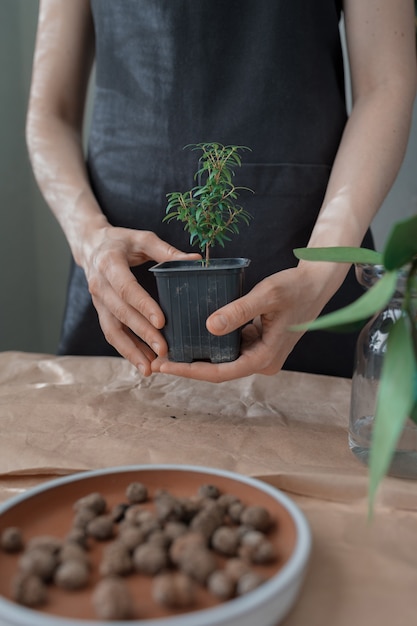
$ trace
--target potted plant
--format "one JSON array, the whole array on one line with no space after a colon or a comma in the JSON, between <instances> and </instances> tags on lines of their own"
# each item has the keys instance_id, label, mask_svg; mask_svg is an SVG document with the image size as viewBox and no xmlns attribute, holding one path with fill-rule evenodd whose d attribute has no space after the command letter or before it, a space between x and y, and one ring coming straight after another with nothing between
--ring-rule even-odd
<instances>
[{"instance_id":1,"label":"potted plant","mask_svg":"<svg viewBox=\"0 0 417 626\"><path fill-rule=\"evenodd\" d=\"M199 166L194 177L198 185L186 192L172 192L167 195L168 202L164 221L178 220L184 223L184 229L189 235L191 245L198 245L203 259L195 261L176 261L161 263L151 268L156 277L159 300L166 322L163 332L168 344L168 358L173 361L190 362L197 360L208 360L214 363L233 361L238 357L240 349L240 330L235 331L221 337L210 334L206 327L206 320L212 312L243 295L243 274L250 261L245 258L210 259L210 250L216 243L223 247L231 235L238 234L240 223L249 224L250 214L237 203L238 191L244 188L233 185L234 168L241 166L240 152L248 149L243 146L225 145L218 143L200 143L186 147L201 152Z\"/></svg>"},{"instance_id":2,"label":"potted plant","mask_svg":"<svg viewBox=\"0 0 417 626\"><path fill-rule=\"evenodd\" d=\"M390 303L395 302L394 313L380 318L385 324L385 328L379 328L379 341L385 335L388 339L382 345L384 356L376 393L375 408L369 457L369 509L371 513L378 486L385 474L389 473L398 442L403 433L407 420L417 425L417 216L396 223L392 228L382 253L371 250L352 247L318 248L302 248L294 250L296 257L303 260L352 263L366 276L368 270L373 268L372 275L379 277L360 298L342 309L320 317L316 320L296 327L299 330L327 329L342 330L347 326L367 322L370 328L381 310L388 310ZM414 449L406 450L404 454L409 454L413 463L417 465L417 447L414 441Z\"/></svg>"}]
</instances>

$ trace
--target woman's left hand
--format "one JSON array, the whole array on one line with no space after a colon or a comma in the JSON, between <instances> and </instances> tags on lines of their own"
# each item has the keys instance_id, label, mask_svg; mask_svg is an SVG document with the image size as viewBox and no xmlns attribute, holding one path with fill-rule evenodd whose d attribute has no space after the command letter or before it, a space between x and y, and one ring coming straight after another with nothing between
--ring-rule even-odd
<instances>
[{"instance_id":1,"label":"woman's left hand","mask_svg":"<svg viewBox=\"0 0 417 626\"><path fill-rule=\"evenodd\" d=\"M277 373L282 367L286 359L303 333L290 331L290 326L316 318L325 302L319 304L320 300L314 288L314 283L306 284L302 270L295 268L282 271L264 279L246 295L221 308L210 316L207 321L207 330L216 335L224 335L243 326L241 354L238 359L232 362L217 364L206 362L181 363L169 361L165 358L158 358L152 362L152 371L217 383L248 376L255 373L270 375Z\"/></svg>"}]
</instances>

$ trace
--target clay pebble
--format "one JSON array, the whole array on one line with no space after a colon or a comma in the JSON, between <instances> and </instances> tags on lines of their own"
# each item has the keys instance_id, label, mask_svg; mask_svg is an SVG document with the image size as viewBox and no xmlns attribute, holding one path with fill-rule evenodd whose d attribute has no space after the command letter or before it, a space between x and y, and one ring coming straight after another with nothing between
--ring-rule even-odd
<instances>
[{"instance_id":1,"label":"clay pebble","mask_svg":"<svg viewBox=\"0 0 417 626\"><path fill-rule=\"evenodd\" d=\"M87 534L95 539L100 541L104 541L110 539L114 536L114 523L111 515L104 514L95 517L88 523L86 528Z\"/></svg>"},{"instance_id":2,"label":"clay pebble","mask_svg":"<svg viewBox=\"0 0 417 626\"><path fill-rule=\"evenodd\" d=\"M97 617L104 620L127 620L134 617L134 609L133 600L129 591L123 580L117 577L107 577L98 582L93 592L92 601Z\"/></svg>"},{"instance_id":3,"label":"clay pebble","mask_svg":"<svg viewBox=\"0 0 417 626\"><path fill-rule=\"evenodd\" d=\"M230 575L228 575L226 571L222 570L215 570L209 577L207 581L207 587L210 592L215 596L221 600L227 600L233 597L235 591L236 583Z\"/></svg>"},{"instance_id":4,"label":"clay pebble","mask_svg":"<svg viewBox=\"0 0 417 626\"><path fill-rule=\"evenodd\" d=\"M12 585L12 597L17 602L28 607L38 607L47 603L47 587L43 580L39 576L32 574L23 574L19 573L14 579Z\"/></svg>"},{"instance_id":5,"label":"clay pebble","mask_svg":"<svg viewBox=\"0 0 417 626\"><path fill-rule=\"evenodd\" d=\"M16 527L9 527L4 529L2 533L1 532L0 543L1 549L6 552L13 553L20 552L24 547L24 541L22 533L20 529Z\"/></svg>"},{"instance_id":6,"label":"clay pebble","mask_svg":"<svg viewBox=\"0 0 417 626\"><path fill-rule=\"evenodd\" d=\"M77 500L74 504L74 510L78 511L82 509L89 509L97 515L101 515L105 512L107 508L107 504L105 499L101 494L97 492L93 492Z\"/></svg>"},{"instance_id":7,"label":"clay pebble","mask_svg":"<svg viewBox=\"0 0 417 626\"><path fill-rule=\"evenodd\" d=\"M181 572L176 572L158 575L154 579L152 589L152 594L155 601L161 605L170 608L187 608L194 604L196 596L196 589L195 584L189 576Z\"/></svg>"},{"instance_id":8,"label":"clay pebble","mask_svg":"<svg viewBox=\"0 0 417 626\"><path fill-rule=\"evenodd\" d=\"M100 564L99 569L101 576L125 576L131 573L133 569L133 563L130 551L127 546L120 541L116 540L105 547Z\"/></svg>"},{"instance_id":9,"label":"clay pebble","mask_svg":"<svg viewBox=\"0 0 417 626\"><path fill-rule=\"evenodd\" d=\"M77 590L86 587L89 581L89 568L87 563L78 559L68 559L60 564L55 571L54 580L55 585L58 587L69 590Z\"/></svg>"},{"instance_id":10,"label":"clay pebble","mask_svg":"<svg viewBox=\"0 0 417 626\"><path fill-rule=\"evenodd\" d=\"M141 573L152 576L156 575L168 566L168 558L166 550L157 545L147 544L140 545L136 548L133 554L133 563L136 570Z\"/></svg>"},{"instance_id":11,"label":"clay pebble","mask_svg":"<svg viewBox=\"0 0 417 626\"><path fill-rule=\"evenodd\" d=\"M29 575L33 575L38 577L43 581L48 582L52 578L58 563L58 560L56 555L45 549L39 548L33 548L23 553L19 560L18 566L21 573Z\"/></svg>"},{"instance_id":12,"label":"clay pebble","mask_svg":"<svg viewBox=\"0 0 417 626\"><path fill-rule=\"evenodd\" d=\"M240 518L240 522L245 525L253 528L260 531L264 532L268 531L271 526L272 522L270 515L267 509L263 507L259 506L247 506L242 512Z\"/></svg>"},{"instance_id":13,"label":"clay pebble","mask_svg":"<svg viewBox=\"0 0 417 626\"><path fill-rule=\"evenodd\" d=\"M214 531L211 540L211 544L214 550L226 556L236 556L237 554L240 543L240 538L236 529L228 526L221 526Z\"/></svg>"},{"instance_id":14,"label":"clay pebble","mask_svg":"<svg viewBox=\"0 0 417 626\"><path fill-rule=\"evenodd\" d=\"M133 482L128 485L126 492L126 497L129 503L141 503L145 502L148 498L148 492L147 487L143 484L139 482Z\"/></svg>"}]
</instances>

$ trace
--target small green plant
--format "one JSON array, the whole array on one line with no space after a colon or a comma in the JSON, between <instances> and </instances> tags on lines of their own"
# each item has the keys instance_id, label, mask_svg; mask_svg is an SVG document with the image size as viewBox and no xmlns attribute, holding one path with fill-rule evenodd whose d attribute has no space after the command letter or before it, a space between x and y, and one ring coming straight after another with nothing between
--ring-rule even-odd
<instances>
[{"instance_id":1,"label":"small green plant","mask_svg":"<svg viewBox=\"0 0 417 626\"><path fill-rule=\"evenodd\" d=\"M395 451L396 445L408 416L417 424L417 311L415 307L415 301L417 290L417 215L393 225L382 253L371 250L352 247L314 248L302 248L294 250L295 257L303 260L353 263L381 265L383 269L383 277L357 300L344 308L294 328L300 330L328 329L341 330L346 326L359 322L363 323L386 306L395 292L399 274L406 274L406 286L401 315L390 327L380 382L378 388L376 409L370 455L369 510L371 515L378 485L388 470Z\"/></svg>"},{"instance_id":2,"label":"small green plant","mask_svg":"<svg viewBox=\"0 0 417 626\"><path fill-rule=\"evenodd\" d=\"M208 266L210 250L216 243L224 247L225 242L230 240L229 234L239 234L239 221L248 225L251 216L243 207L237 204L238 191L246 188L233 185L234 168L241 166L240 152L250 149L244 146L224 145L217 143L198 143L186 147L194 150L201 151L200 166L194 177L199 184L186 192L172 192L167 195L168 203L164 221L178 220L184 223L184 230L189 233L191 246L198 244L204 258L204 264Z\"/></svg>"}]
</instances>

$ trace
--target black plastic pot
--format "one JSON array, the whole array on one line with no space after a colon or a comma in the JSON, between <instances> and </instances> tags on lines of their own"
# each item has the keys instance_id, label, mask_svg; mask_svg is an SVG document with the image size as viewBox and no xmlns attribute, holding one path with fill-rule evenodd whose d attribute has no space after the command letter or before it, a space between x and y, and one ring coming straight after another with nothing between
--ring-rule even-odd
<instances>
[{"instance_id":1,"label":"black plastic pot","mask_svg":"<svg viewBox=\"0 0 417 626\"><path fill-rule=\"evenodd\" d=\"M251 261L242 257L232 259L212 259L207 267L200 261L176 261L161 263L149 269L156 278L160 306L164 313L166 322L163 332L169 348L168 356L169 360L178 362L209 361L216 363L233 361L239 356L241 333L240 329L223 336L216 336L208 332L206 325L207 318L216 310L241 296L243 292L244 270Z\"/></svg>"}]
</instances>

